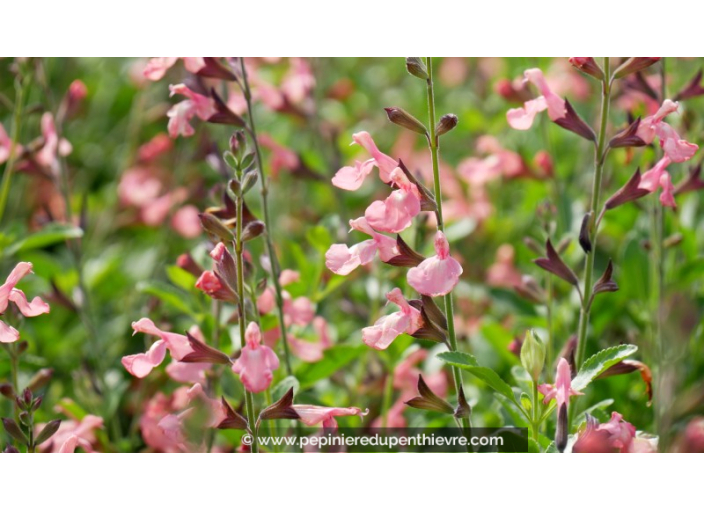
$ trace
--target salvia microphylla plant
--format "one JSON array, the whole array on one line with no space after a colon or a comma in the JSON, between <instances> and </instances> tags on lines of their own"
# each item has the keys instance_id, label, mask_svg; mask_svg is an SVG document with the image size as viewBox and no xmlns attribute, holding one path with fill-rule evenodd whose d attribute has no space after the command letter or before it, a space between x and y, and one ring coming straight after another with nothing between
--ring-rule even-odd
<instances>
[{"instance_id":1,"label":"salvia microphylla plant","mask_svg":"<svg viewBox=\"0 0 704 510\"><path fill-rule=\"evenodd\" d=\"M363 129L341 105L357 100L354 80L343 76L324 87L314 61L294 58L287 61L233 57L156 57L140 65L136 88L167 93L161 81L177 76L167 88L173 104L143 111L143 96L130 113L128 145L132 146L139 117L157 116L166 128L124 158L132 165L103 196L90 198L90 176L71 166L71 120L78 117L89 90L80 80L72 83L57 105L52 104L49 71L41 59L17 59L13 65L15 99L0 97L13 113L10 133L0 123L0 164L5 164L0 193L0 223L12 201L11 187L23 173L53 186L36 231L21 239L12 228L0 238L0 257L9 261L0 290L0 340L9 362L8 381L0 386L9 411L3 415L5 452L127 451L142 448L165 452L298 452L296 443L274 444L263 439L337 431L339 425L369 428L456 427L464 436L481 427L527 428L529 452L607 452L704 451L704 420L691 417L702 404L697 394L675 401L670 382L677 358L665 328L675 259L668 250L683 242L696 252L696 226L689 220L690 238L667 230L681 227L675 216L684 194L704 188L698 164L677 184L673 174L699 158L692 118L676 115L704 92L701 72L671 96L665 59L575 57L547 66L526 69L516 80L498 79L494 92L478 91L501 72L480 61L469 80L464 60L409 57L390 66L406 94L372 113ZM647 252L650 290L642 302L621 307L634 327L627 332L599 307L641 282L614 244L625 225L641 225L649 225L640 250ZM484 272L482 243L503 239L508 220L500 216L501 198L490 198L492 182L536 181L530 211L513 209L524 243L502 241L494 263ZM58 332L63 310L79 320L58 343L82 334L86 344L80 368L52 357L36 338L34 326L51 310ZM108 224L134 237L147 231L151 252L127 258L125 275L111 279L122 261L98 262L113 253ZM436 110L436 101L456 77L488 104L460 115ZM444 160L468 151L467 136L495 131L486 112L502 98L515 107L497 107L496 122L507 141L484 135L476 139L476 153L453 168ZM138 265L182 253L166 271L171 284L153 280ZM298 153L274 140L290 121L296 139L311 135L311 146ZM631 391L630 378L610 379L608 399L594 401L603 379L636 372L646 392ZM646 411L653 402L653 427L636 430L644 420L625 405L626 394ZM66 276L55 270L50 257L37 249L66 249ZM529 274L521 274L513 262L525 248L537 254ZM530 162L521 143L536 130L543 146ZM589 151L589 166L565 158L564 144ZM33 285L49 272L50 291L39 297ZM307 226L305 239L297 237L290 215ZM89 227L102 254L89 257ZM686 425L672 425L673 409L689 419ZM134 286L150 300L134 306ZM44 99L40 109L27 103L39 91ZM56 373L71 371L74 391ZM116 347L101 339L115 329ZM22 136L33 128L42 134L32 141ZM119 304L112 286L125 285ZM346 166L347 151L362 155ZM97 150L79 150L87 162ZM187 137L196 149L186 158ZM110 304L99 304L109 286ZM518 151L507 149L516 136Z\"/></svg>"}]
</instances>

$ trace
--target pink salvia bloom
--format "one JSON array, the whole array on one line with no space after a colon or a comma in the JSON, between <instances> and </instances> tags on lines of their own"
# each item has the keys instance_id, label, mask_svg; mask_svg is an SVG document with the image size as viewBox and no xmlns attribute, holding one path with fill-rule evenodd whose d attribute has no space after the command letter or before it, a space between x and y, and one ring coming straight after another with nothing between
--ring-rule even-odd
<instances>
[{"instance_id":1,"label":"pink salvia bloom","mask_svg":"<svg viewBox=\"0 0 704 510\"><path fill-rule=\"evenodd\" d=\"M515 129L522 130L526 130L531 127L537 113L547 109L549 118L554 122L566 116L566 110L565 101L551 90L540 69L534 68L524 71L525 81L531 82L538 88L542 95L536 98L525 102L523 108L512 109L507 112L507 119L510 126Z\"/></svg>"},{"instance_id":2,"label":"pink salvia bloom","mask_svg":"<svg viewBox=\"0 0 704 510\"><path fill-rule=\"evenodd\" d=\"M279 361L277 356L270 348L265 345L261 345L261 334L258 324L251 322L247 328L245 335L245 339L246 345L242 348L240 357L235 362L232 367L233 372L239 375L242 382L247 390L254 393L258 393L267 389L270 385L273 379L273 371L279 367Z\"/></svg>"},{"instance_id":3,"label":"pink salvia bloom","mask_svg":"<svg viewBox=\"0 0 704 510\"><path fill-rule=\"evenodd\" d=\"M0 124L0 164L6 162L9 158L12 146L12 142L10 138L4 128L2 124ZM22 147L18 145L15 145L15 156L17 156L22 152Z\"/></svg>"},{"instance_id":4,"label":"pink salvia bloom","mask_svg":"<svg viewBox=\"0 0 704 510\"><path fill-rule=\"evenodd\" d=\"M166 368L166 373L175 381L185 383L196 383L205 384L206 380L205 372L213 365L210 363L190 363L175 361L174 359Z\"/></svg>"},{"instance_id":5,"label":"pink salvia bloom","mask_svg":"<svg viewBox=\"0 0 704 510\"><path fill-rule=\"evenodd\" d=\"M346 166L340 169L332 179L332 184L338 188L350 191L355 191L361 187L365 179L371 172L376 164L373 158L364 162L356 161L354 166Z\"/></svg>"},{"instance_id":6,"label":"pink salvia bloom","mask_svg":"<svg viewBox=\"0 0 704 510\"><path fill-rule=\"evenodd\" d=\"M370 154L375 164L379 169L380 178L383 182L387 183L391 181L391 173L399 165L394 159L380 151L377 147L370 134L365 131L357 133L353 134L353 141L367 150Z\"/></svg>"},{"instance_id":7,"label":"pink salvia bloom","mask_svg":"<svg viewBox=\"0 0 704 510\"><path fill-rule=\"evenodd\" d=\"M22 314L26 317L33 317L50 312L50 306L46 303L37 295L31 302L28 301L24 292L18 289L13 289L10 294L9 300L15 303Z\"/></svg>"},{"instance_id":8,"label":"pink salvia bloom","mask_svg":"<svg viewBox=\"0 0 704 510\"><path fill-rule=\"evenodd\" d=\"M44 443L40 446L40 450L44 452L59 453L72 453L78 445L87 452L91 453L94 451L93 446L96 440L94 429L102 428L104 423L103 418L90 414L84 416L81 420L73 419L62 421L57 432L51 437L50 441ZM37 433L43 429L43 424L37 427ZM72 441L72 437L78 438Z\"/></svg>"},{"instance_id":9,"label":"pink salvia bloom","mask_svg":"<svg viewBox=\"0 0 704 510\"><path fill-rule=\"evenodd\" d=\"M70 143L64 139L59 139L53 116L49 111L42 115L41 122L41 128L44 141L44 145L36 154L35 159L39 164L52 169L56 164L57 155L65 156L71 153L72 147Z\"/></svg>"},{"instance_id":10,"label":"pink salvia bloom","mask_svg":"<svg viewBox=\"0 0 704 510\"><path fill-rule=\"evenodd\" d=\"M557 373L554 386L550 384L543 384L539 385L538 389L544 396L543 404L549 403L552 399L556 399L558 410L564 404L568 406L570 396L583 395L583 393L578 392L571 388L571 371L569 363L565 358L561 358L558 364Z\"/></svg>"},{"instance_id":11,"label":"pink salvia bloom","mask_svg":"<svg viewBox=\"0 0 704 510\"><path fill-rule=\"evenodd\" d=\"M407 280L410 285L421 294L434 297L448 294L457 285L460 276L463 272L462 266L453 258L449 254L449 244L443 232L438 230L434 241L436 256L427 258L416 267L410 269L407 274Z\"/></svg>"},{"instance_id":12,"label":"pink salvia bloom","mask_svg":"<svg viewBox=\"0 0 704 510\"><path fill-rule=\"evenodd\" d=\"M76 448L80 446L88 452L92 452L92 448L89 442L75 435L71 435L61 446L58 451L58 453L74 453Z\"/></svg>"},{"instance_id":13,"label":"pink salvia bloom","mask_svg":"<svg viewBox=\"0 0 704 510\"><path fill-rule=\"evenodd\" d=\"M665 168L672 162L666 154L654 167L643 174L640 182L639 189L646 190L651 193L656 191L659 187L663 188L659 198L663 206L675 208L676 204L674 197L674 187L671 181L671 177Z\"/></svg>"},{"instance_id":14,"label":"pink salvia bloom","mask_svg":"<svg viewBox=\"0 0 704 510\"><path fill-rule=\"evenodd\" d=\"M227 417L226 410L220 400L215 399L208 397L200 383L196 383L193 387L188 390L187 395L190 401L197 399L199 399L208 407L210 414L210 418L206 426L212 428L217 427Z\"/></svg>"},{"instance_id":15,"label":"pink salvia bloom","mask_svg":"<svg viewBox=\"0 0 704 510\"><path fill-rule=\"evenodd\" d=\"M357 407L341 408L333 408L310 405L293 405L292 407L296 412L303 423L308 426L313 426L322 423L324 428L329 429L337 429L337 423L334 417L345 416L356 416L363 417L368 414L368 410L363 411Z\"/></svg>"},{"instance_id":16,"label":"pink salvia bloom","mask_svg":"<svg viewBox=\"0 0 704 510\"><path fill-rule=\"evenodd\" d=\"M365 218L371 227L382 232L397 233L401 232L410 226L414 217L421 213L421 197L416 185L410 182L401 169L397 167L390 173L390 180L400 189L394 190L386 200L373 202L365 211Z\"/></svg>"},{"instance_id":17,"label":"pink salvia bloom","mask_svg":"<svg viewBox=\"0 0 704 510\"><path fill-rule=\"evenodd\" d=\"M155 57L149 60L144 70L144 76L150 80L157 81L161 79L169 69L174 66L180 57ZM181 57L184 62L185 69L192 73L196 73L202 69L205 65L203 57Z\"/></svg>"},{"instance_id":18,"label":"pink salvia bloom","mask_svg":"<svg viewBox=\"0 0 704 510\"><path fill-rule=\"evenodd\" d=\"M186 137L194 134L194 130L189 121L196 115L202 120L208 120L212 115L216 113L216 109L211 98L192 91L185 84L178 84L176 85L170 85L170 95L179 94L188 98L174 106L166 113L169 118L168 129L169 134L173 139L180 135Z\"/></svg>"},{"instance_id":19,"label":"pink salvia bloom","mask_svg":"<svg viewBox=\"0 0 704 510\"><path fill-rule=\"evenodd\" d=\"M10 326L4 322L0 320L0 343L12 343L17 341L20 337L19 333L14 327Z\"/></svg>"},{"instance_id":20,"label":"pink salvia bloom","mask_svg":"<svg viewBox=\"0 0 704 510\"><path fill-rule=\"evenodd\" d=\"M384 350L400 335L404 333L412 334L420 328L422 321L420 312L409 304L398 287L386 294L387 299L391 302L399 306L400 311L384 316L377 320L373 326L367 327L362 330L363 342L370 347L379 350Z\"/></svg>"},{"instance_id":21,"label":"pink salvia bloom","mask_svg":"<svg viewBox=\"0 0 704 510\"><path fill-rule=\"evenodd\" d=\"M133 376L141 379L147 376L154 368L162 363L166 354L166 343L162 340L157 340L146 353L140 353L132 355L124 356L121 361L126 370Z\"/></svg>"},{"instance_id":22,"label":"pink salvia bloom","mask_svg":"<svg viewBox=\"0 0 704 510\"><path fill-rule=\"evenodd\" d=\"M307 297L303 296L293 299L287 291L283 291L282 295L284 300L283 309L284 315L284 319L287 325L295 324L301 326L306 326L312 321L315 315L315 308L313 303Z\"/></svg>"},{"instance_id":23,"label":"pink salvia bloom","mask_svg":"<svg viewBox=\"0 0 704 510\"><path fill-rule=\"evenodd\" d=\"M664 118L671 113L677 112L679 104L667 98L655 114L642 119L636 134L640 138L647 144L652 143L656 136L660 139L660 144L667 156L674 162L683 162L691 159L698 149L697 145L688 142L680 138L676 131L668 124L664 122Z\"/></svg>"},{"instance_id":24,"label":"pink salvia bloom","mask_svg":"<svg viewBox=\"0 0 704 510\"><path fill-rule=\"evenodd\" d=\"M22 315L26 317L34 317L41 314L49 313L50 309L49 305L43 301L40 297L36 297L29 303L23 291L15 288L22 278L32 272L32 264L27 262L20 262L13 269L6 279L5 283L0 286L0 315L4 313L8 306L10 301L14 302ZM0 343L12 343L16 341L20 338L20 334L16 329L0 320Z\"/></svg>"},{"instance_id":25,"label":"pink salvia bloom","mask_svg":"<svg viewBox=\"0 0 704 510\"><path fill-rule=\"evenodd\" d=\"M138 332L160 337L166 344L166 346L173 358L180 361L187 355L193 352L187 337L184 335L163 331L156 327L154 322L147 318L143 318L131 324L135 334Z\"/></svg>"},{"instance_id":26,"label":"pink salvia bloom","mask_svg":"<svg viewBox=\"0 0 704 510\"><path fill-rule=\"evenodd\" d=\"M336 274L345 275L350 273L360 265L365 265L371 262L378 251L381 261L387 262L399 254L396 240L375 231L363 216L349 222L352 229L368 234L373 238L349 247L344 244L333 244L326 254L326 267Z\"/></svg>"}]
</instances>

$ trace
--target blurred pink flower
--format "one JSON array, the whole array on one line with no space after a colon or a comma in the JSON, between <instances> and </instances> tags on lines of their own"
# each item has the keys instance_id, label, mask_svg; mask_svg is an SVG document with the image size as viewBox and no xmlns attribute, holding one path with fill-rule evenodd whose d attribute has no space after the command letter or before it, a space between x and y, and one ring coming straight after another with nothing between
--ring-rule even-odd
<instances>
[{"instance_id":1,"label":"blurred pink flower","mask_svg":"<svg viewBox=\"0 0 704 510\"><path fill-rule=\"evenodd\" d=\"M290 57L290 68L284 77L280 87L282 92L291 103L299 103L306 99L315 86L315 78L309 64L304 58L296 57Z\"/></svg>"},{"instance_id":2,"label":"blurred pink flower","mask_svg":"<svg viewBox=\"0 0 704 510\"><path fill-rule=\"evenodd\" d=\"M671 181L671 177L665 168L672 162L666 154L654 167L643 174L640 181L639 188L647 191L651 193L656 191L660 186L662 189L659 199L663 206L676 208L676 203L674 197L674 187Z\"/></svg>"},{"instance_id":3,"label":"blurred pink flower","mask_svg":"<svg viewBox=\"0 0 704 510\"><path fill-rule=\"evenodd\" d=\"M192 91L185 84L179 84L175 85L170 85L170 96L177 94L187 97L187 99L175 105L166 113L169 118L168 127L169 134L173 139L180 135L185 137L193 135L195 131L189 122L195 115L202 120L208 120L212 115L216 113L216 109L211 98Z\"/></svg>"},{"instance_id":4,"label":"blurred pink flower","mask_svg":"<svg viewBox=\"0 0 704 510\"><path fill-rule=\"evenodd\" d=\"M623 416L617 412L613 412L608 423L600 424L594 419L589 417L584 431L580 433L572 449L573 453L602 453L615 452L624 453L649 452L653 450L646 439L636 438L636 428L631 424L623 420Z\"/></svg>"},{"instance_id":5,"label":"blurred pink flower","mask_svg":"<svg viewBox=\"0 0 704 510\"><path fill-rule=\"evenodd\" d=\"M89 414L78 420L74 418L62 421L56 433L52 436L50 440L40 446L40 451L55 453L72 453L77 446L81 446L86 452L93 452L93 446L96 440L94 432L97 429L103 427L103 418ZM36 432L39 433L43 429L44 425L39 425Z\"/></svg>"},{"instance_id":6,"label":"blurred pink flower","mask_svg":"<svg viewBox=\"0 0 704 510\"><path fill-rule=\"evenodd\" d=\"M345 275L350 273L360 265L371 263L378 251L381 260L387 262L399 254L396 240L375 231L369 224L365 217L361 217L349 222L352 230L357 230L369 235L373 238L349 247L344 244L333 244L326 253L326 267L336 274Z\"/></svg>"},{"instance_id":7,"label":"blurred pink flower","mask_svg":"<svg viewBox=\"0 0 704 510\"><path fill-rule=\"evenodd\" d=\"M273 371L279 367L279 360L275 353L267 345L261 345L261 334L259 326L253 322L248 325L245 335L245 339L246 345L242 348L240 356L235 362L232 368L233 372L239 375L242 382L246 389L253 393L258 393L267 389L270 385L273 379Z\"/></svg>"},{"instance_id":8,"label":"blurred pink flower","mask_svg":"<svg viewBox=\"0 0 704 510\"><path fill-rule=\"evenodd\" d=\"M179 57L152 57L148 62L144 70L144 76L153 81L158 81L165 75L166 71L174 65L179 59ZM188 72L196 73L206 66L203 57L180 57L184 61L184 65Z\"/></svg>"},{"instance_id":9,"label":"blurred pink flower","mask_svg":"<svg viewBox=\"0 0 704 510\"><path fill-rule=\"evenodd\" d=\"M400 311L384 316L377 320L373 326L367 327L362 330L363 342L370 347L379 350L384 350L400 335L404 333L412 334L420 328L422 324L422 320L420 312L409 304L399 288L395 288L385 295L389 301L399 306Z\"/></svg>"},{"instance_id":10,"label":"blurred pink flower","mask_svg":"<svg viewBox=\"0 0 704 510\"><path fill-rule=\"evenodd\" d=\"M7 134L2 124L0 122L0 164L6 162L9 158L12 146L12 142L10 138ZM15 146L15 157L19 156L23 149L19 144Z\"/></svg>"},{"instance_id":11,"label":"blurred pink flower","mask_svg":"<svg viewBox=\"0 0 704 510\"><path fill-rule=\"evenodd\" d=\"M388 198L383 201L378 200L369 205L365 212L365 218L371 227L382 232L397 233L401 232L410 226L413 220L421 211L421 196L417 186L410 181L400 168L395 168L390 175L390 180L398 189L392 192Z\"/></svg>"},{"instance_id":12,"label":"blurred pink flower","mask_svg":"<svg viewBox=\"0 0 704 510\"><path fill-rule=\"evenodd\" d=\"M674 162L683 162L691 159L698 149L697 145L686 141L680 138L676 131L668 124L662 120L669 114L677 111L679 104L668 99L666 99L658 111L653 115L644 118L641 121L636 134L640 138L647 144L651 144L656 136L660 139L660 145L668 157Z\"/></svg>"},{"instance_id":13,"label":"blurred pink flower","mask_svg":"<svg viewBox=\"0 0 704 510\"><path fill-rule=\"evenodd\" d=\"M287 291L283 291L282 296L284 300L283 306L284 318L287 326L294 324L301 326L308 325L313 319L315 315L315 306L309 298L303 296L293 299Z\"/></svg>"},{"instance_id":14,"label":"blurred pink flower","mask_svg":"<svg viewBox=\"0 0 704 510\"><path fill-rule=\"evenodd\" d=\"M344 416L356 416L365 417L369 410L363 411L357 407L341 408L334 408L310 405L299 405L291 406L296 412L303 423L308 426L313 426L322 423L324 428L329 429L337 429L338 426L335 417Z\"/></svg>"},{"instance_id":15,"label":"blurred pink flower","mask_svg":"<svg viewBox=\"0 0 704 510\"><path fill-rule=\"evenodd\" d=\"M549 118L554 122L566 116L566 110L565 101L551 90L540 69L534 68L525 71L524 75L526 80L532 83L538 88L542 95L534 99L526 101L523 108L510 109L507 113L507 119L510 126L515 129L521 130L525 130L530 128L537 113L547 109Z\"/></svg>"},{"instance_id":16,"label":"blurred pink flower","mask_svg":"<svg viewBox=\"0 0 704 510\"><path fill-rule=\"evenodd\" d=\"M177 210L174 214L171 220L171 224L175 231L183 237L187 239L192 239L197 237L202 233L202 229L199 214L200 214L199 209L192 205L185 205Z\"/></svg>"},{"instance_id":17,"label":"blurred pink flower","mask_svg":"<svg viewBox=\"0 0 704 510\"><path fill-rule=\"evenodd\" d=\"M298 155L293 151L277 143L273 138L266 134L262 134L257 137L260 145L270 150L271 151L271 155L269 167L273 178L276 178L281 170L285 170L292 171L299 167L300 163Z\"/></svg>"},{"instance_id":18,"label":"blurred pink flower","mask_svg":"<svg viewBox=\"0 0 704 510\"><path fill-rule=\"evenodd\" d=\"M496 256L496 260L492 266L490 266L487 272L486 283L492 286L512 288L522 283L522 276L515 266L515 252L514 247L508 244L504 244L499 247Z\"/></svg>"},{"instance_id":19,"label":"blurred pink flower","mask_svg":"<svg viewBox=\"0 0 704 510\"><path fill-rule=\"evenodd\" d=\"M142 437L147 446L155 451L175 453L182 451L181 445L171 437L166 434L163 429L159 427L159 423L167 416L183 409L188 404L187 388L181 387L174 392L172 396L167 396L162 393L158 393L144 404L145 406L139 421Z\"/></svg>"},{"instance_id":20,"label":"blurred pink flower","mask_svg":"<svg viewBox=\"0 0 704 510\"><path fill-rule=\"evenodd\" d=\"M41 121L41 128L44 144L40 150L35 154L35 161L41 165L56 171L57 159L57 155L66 156L72 152L72 145L64 138L59 139L55 124L53 115L49 112L45 112L42 116Z\"/></svg>"},{"instance_id":21,"label":"blurred pink flower","mask_svg":"<svg viewBox=\"0 0 704 510\"><path fill-rule=\"evenodd\" d=\"M453 258L449 254L449 244L443 232L439 230L436 234L434 243L436 255L426 259L416 267L410 269L407 274L407 281L415 290L421 294L434 297L448 294L457 285L460 276L463 272L462 266Z\"/></svg>"}]
</instances>

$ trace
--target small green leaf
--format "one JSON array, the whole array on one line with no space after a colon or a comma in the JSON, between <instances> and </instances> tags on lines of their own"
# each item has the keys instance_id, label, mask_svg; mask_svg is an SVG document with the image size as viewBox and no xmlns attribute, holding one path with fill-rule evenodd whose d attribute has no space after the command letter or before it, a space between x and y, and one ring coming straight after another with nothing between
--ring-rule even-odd
<instances>
[{"instance_id":1,"label":"small green leaf","mask_svg":"<svg viewBox=\"0 0 704 510\"><path fill-rule=\"evenodd\" d=\"M490 368L478 366L477 361L472 355L460 352L446 352L438 354L438 358L453 366L457 367L470 373L484 382L493 389L500 394L511 400L514 404L519 405L512 388L495 372Z\"/></svg>"},{"instance_id":2,"label":"small green leaf","mask_svg":"<svg viewBox=\"0 0 704 510\"><path fill-rule=\"evenodd\" d=\"M192 316L193 312L192 306L188 305L189 297L180 290L163 282L155 281L149 282L140 282L137 286L138 291L157 297L164 303L182 312Z\"/></svg>"},{"instance_id":3,"label":"small green leaf","mask_svg":"<svg viewBox=\"0 0 704 510\"><path fill-rule=\"evenodd\" d=\"M638 346L628 344L611 347L603 350L586 360L575 377L572 382L572 388L577 391L580 391L587 387L593 380L610 367L638 351Z\"/></svg>"},{"instance_id":4,"label":"small green leaf","mask_svg":"<svg viewBox=\"0 0 704 510\"><path fill-rule=\"evenodd\" d=\"M19 241L11 245L6 252L7 256L13 255L19 252L34 249L43 248L49 246L71 239L79 238L83 236L83 230L75 226L53 223L46 226L40 231L25 236Z\"/></svg>"},{"instance_id":5,"label":"small green leaf","mask_svg":"<svg viewBox=\"0 0 704 510\"><path fill-rule=\"evenodd\" d=\"M195 288L196 278L193 274L178 266L167 266L166 272L169 279L173 284L187 291L191 291Z\"/></svg>"},{"instance_id":6,"label":"small green leaf","mask_svg":"<svg viewBox=\"0 0 704 510\"><path fill-rule=\"evenodd\" d=\"M282 380L274 387L273 392L273 397L274 401L280 400L286 393L289 389L293 388L294 396L299 392L300 386L299 382L295 376L291 375L286 377Z\"/></svg>"}]
</instances>

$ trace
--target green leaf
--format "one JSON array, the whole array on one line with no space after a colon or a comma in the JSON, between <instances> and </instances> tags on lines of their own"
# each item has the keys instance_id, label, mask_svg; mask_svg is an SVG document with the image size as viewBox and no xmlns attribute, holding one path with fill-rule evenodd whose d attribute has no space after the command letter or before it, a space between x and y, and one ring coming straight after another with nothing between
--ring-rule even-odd
<instances>
[{"instance_id":1,"label":"green leaf","mask_svg":"<svg viewBox=\"0 0 704 510\"><path fill-rule=\"evenodd\" d=\"M299 382L295 376L291 375L286 377L282 380L274 387L273 392L273 400L276 401L280 400L286 393L290 388L293 388L294 396L299 393L300 386Z\"/></svg>"},{"instance_id":2,"label":"green leaf","mask_svg":"<svg viewBox=\"0 0 704 510\"><path fill-rule=\"evenodd\" d=\"M587 387L593 380L610 367L622 360L635 353L639 348L634 345L627 344L611 347L603 350L586 360L573 380L571 385L574 390L580 391Z\"/></svg>"},{"instance_id":3,"label":"green leaf","mask_svg":"<svg viewBox=\"0 0 704 510\"><path fill-rule=\"evenodd\" d=\"M588 414L592 415L599 414L603 414L603 410L610 406L614 403L614 399L605 399L593 405L586 409L577 416L573 422L575 426L578 426L586 420L586 415Z\"/></svg>"},{"instance_id":4,"label":"green leaf","mask_svg":"<svg viewBox=\"0 0 704 510\"><path fill-rule=\"evenodd\" d=\"M22 251L43 248L49 246L71 239L79 238L83 236L83 230L75 226L52 223L43 228L42 230L25 236L19 241L11 245L6 251L6 255L10 256Z\"/></svg>"},{"instance_id":5,"label":"green leaf","mask_svg":"<svg viewBox=\"0 0 704 510\"><path fill-rule=\"evenodd\" d=\"M470 373L484 382L498 393L504 396L517 405L520 405L516 399L512 388L495 372L491 368L478 366L477 361L472 355L460 352L444 352L436 356L447 363Z\"/></svg>"},{"instance_id":6,"label":"green leaf","mask_svg":"<svg viewBox=\"0 0 704 510\"><path fill-rule=\"evenodd\" d=\"M337 345L325 351L323 359L313 364L306 364L302 366L296 371L295 375L299 382L301 389L305 389L313 385L318 381L329 377L359 356L361 352L368 348L364 346Z\"/></svg>"},{"instance_id":7,"label":"green leaf","mask_svg":"<svg viewBox=\"0 0 704 510\"><path fill-rule=\"evenodd\" d=\"M140 282L137 286L137 290L156 297L166 304L182 312L192 316L194 315L193 308L189 303L189 296L185 294L180 290L165 283L157 281Z\"/></svg>"},{"instance_id":8,"label":"green leaf","mask_svg":"<svg viewBox=\"0 0 704 510\"><path fill-rule=\"evenodd\" d=\"M166 268L166 272L169 279L173 284L187 291L191 291L195 288L196 278L195 276L181 267L172 265Z\"/></svg>"}]
</instances>

